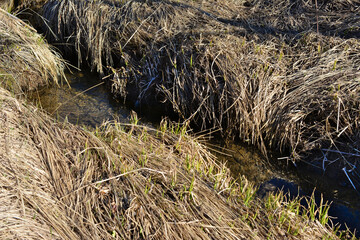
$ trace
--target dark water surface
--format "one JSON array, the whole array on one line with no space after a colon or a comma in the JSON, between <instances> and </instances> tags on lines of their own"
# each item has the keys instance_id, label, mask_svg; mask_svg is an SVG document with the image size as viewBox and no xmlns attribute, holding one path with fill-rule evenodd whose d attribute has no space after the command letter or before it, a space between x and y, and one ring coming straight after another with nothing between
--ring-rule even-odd
<instances>
[{"instance_id":1,"label":"dark water surface","mask_svg":"<svg viewBox=\"0 0 360 240\"><path fill-rule=\"evenodd\" d=\"M358 192L354 190L349 182L339 171L335 172L325 172L319 167L315 167L308 164L300 162L295 165L291 162L275 158L267 160L260 154L258 150L247 145L235 143L226 144L226 148L221 141L214 140L209 143L210 147L219 151L224 152L224 154L217 154L220 161L226 161L235 178L239 175L245 175L247 179L255 183L259 187L258 196L264 196L267 192L282 189L289 192L293 196L310 196L316 187L315 194L316 198L319 202L322 194L325 200L333 202L328 214L334 217L333 222L347 225L351 229L360 229L360 196ZM107 120L111 120L115 118L120 121L127 122L129 118L131 111L129 107L113 99L108 90L95 74L88 72L78 72L71 74L67 74L69 85L56 86L48 87L35 92L29 97L32 101L39 105L55 117L61 120L67 119L71 123L93 127L98 125ZM159 119L159 117L139 114L143 123L149 124L152 119ZM151 121L155 127L159 122Z\"/></svg>"},{"instance_id":2,"label":"dark water surface","mask_svg":"<svg viewBox=\"0 0 360 240\"><path fill-rule=\"evenodd\" d=\"M338 174L344 174L337 169L336 173L330 172L324 172L321 168L310 165L304 162L297 162L296 166L290 161L275 158L267 160L259 152L256 148L239 143L231 143L226 145L225 155L217 154L219 159L226 161L235 178L239 174L245 175L247 179L253 182L259 187L258 194L259 197L264 197L268 191L274 192L280 190L287 192L293 197L300 196L310 196L314 193L315 199L318 205L322 196L324 200L332 203L328 213L331 217L334 224L341 224L341 229L345 229L345 224L353 231L360 228L360 196L358 192L354 190L345 177ZM356 236L360 237L359 231ZM219 142L218 146L223 145ZM303 204L306 205L306 200Z\"/></svg>"},{"instance_id":3,"label":"dark water surface","mask_svg":"<svg viewBox=\"0 0 360 240\"><path fill-rule=\"evenodd\" d=\"M131 111L123 105L120 104L110 96L108 91L105 86L104 82L100 81L96 75L90 72L77 72L72 74L68 73L66 75L68 83L64 82L60 86L56 85L44 88L32 93L30 99L38 105L60 120L67 118L68 121L75 124L90 126L97 126L106 120L120 119L120 121L126 121L129 116Z\"/></svg>"}]
</instances>

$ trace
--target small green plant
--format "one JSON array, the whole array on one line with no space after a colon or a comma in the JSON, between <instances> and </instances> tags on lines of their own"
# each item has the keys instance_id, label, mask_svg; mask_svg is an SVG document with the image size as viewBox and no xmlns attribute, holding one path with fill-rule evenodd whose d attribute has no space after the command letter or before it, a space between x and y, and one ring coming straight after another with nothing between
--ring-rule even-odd
<instances>
[{"instance_id":1,"label":"small green plant","mask_svg":"<svg viewBox=\"0 0 360 240\"><path fill-rule=\"evenodd\" d=\"M213 172L214 168L214 166L212 165L210 165L207 173L208 176L211 176Z\"/></svg>"},{"instance_id":2,"label":"small green plant","mask_svg":"<svg viewBox=\"0 0 360 240\"><path fill-rule=\"evenodd\" d=\"M138 125L139 121L139 117L138 119L136 112L132 111L130 115L130 123L134 125Z\"/></svg>"},{"instance_id":3,"label":"small green plant","mask_svg":"<svg viewBox=\"0 0 360 240\"><path fill-rule=\"evenodd\" d=\"M139 155L139 164L143 167L145 167L146 163L147 165L148 158L145 148L143 148L141 155L140 157Z\"/></svg>"},{"instance_id":4,"label":"small green plant","mask_svg":"<svg viewBox=\"0 0 360 240\"><path fill-rule=\"evenodd\" d=\"M246 206L249 206L250 203L255 196L256 191L255 191L250 187L246 188L246 189L243 196L243 201Z\"/></svg>"},{"instance_id":5,"label":"small green plant","mask_svg":"<svg viewBox=\"0 0 360 240\"><path fill-rule=\"evenodd\" d=\"M332 70L335 71L336 70L337 60L335 60L333 66Z\"/></svg>"},{"instance_id":6,"label":"small green plant","mask_svg":"<svg viewBox=\"0 0 360 240\"><path fill-rule=\"evenodd\" d=\"M321 196L320 204L319 205L318 210L319 220L322 225L326 225L328 223L329 217L328 213L330 206L328 203L328 202L323 203L323 197Z\"/></svg>"},{"instance_id":7,"label":"small green plant","mask_svg":"<svg viewBox=\"0 0 360 240\"><path fill-rule=\"evenodd\" d=\"M193 192L195 180L195 177L192 177L192 178L188 192L189 192L190 199L193 199Z\"/></svg>"},{"instance_id":8,"label":"small green plant","mask_svg":"<svg viewBox=\"0 0 360 240\"><path fill-rule=\"evenodd\" d=\"M309 199L308 197L307 201L306 199L308 207L307 211L304 211L303 215L313 221L318 220L322 225L326 225L328 222L329 218L328 213L330 206L331 205L327 202L323 203L323 198L322 195L320 201L319 205L316 204L314 192Z\"/></svg>"},{"instance_id":9,"label":"small green plant","mask_svg":"<svg viewBox=\"0 0 360 240\"><path fill-rule=\"evenodd\" d=\"M144 193L147 194L148 194L148 193L150 189L150 188L147 184L145 187Z\"/></svg>"},{"instance_id":10,"label":"small green plant","mask_svg":"<svg viewBox=\"0 0 360 240\"><path fill-rule=\"evenodd\" d=\"M165 120L161 121L160 126L160 132L162 133L162 137L164 137L166 132L167 132L168 126L167 122L168 121Z\"/></svg>"}]
</instances>

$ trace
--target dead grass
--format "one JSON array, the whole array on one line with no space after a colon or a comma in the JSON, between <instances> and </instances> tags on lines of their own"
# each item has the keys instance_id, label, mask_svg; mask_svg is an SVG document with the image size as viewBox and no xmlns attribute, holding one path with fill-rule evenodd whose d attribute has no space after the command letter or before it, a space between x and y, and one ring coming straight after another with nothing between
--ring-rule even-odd
<instances>
[{"instance_id":1,"label":"dead grass","mask_svg":"<svg viewBox=\"0 0 360 240\"><path fill-rule=\"evenodd\" d=\"M0 85L16 93L33 90L40 86L47 84L52 81L57 82L60 76L63 76L63 61L55 51L45 42L43 37L37 33L33 28L14 16L0 9Z\"/></svg>"},{"instance_id":2,"label":"dead grass","mask_svg":"<svg viewBox=\"0 0 360 240\"><path fill-rule=\"evenodd\" d=\"M321 225L319 221L299 212L300 205L287 200L279 195L272 195L264 203L255 198L255 190L250 182L243 178L236 182L231 177L227 168L216 163L214 157L195 139L186 134L186 128L179 126L173 126L164 121L159 130L133 124L106 123L91 133L67 123L57 123L39 110L11 97L9 92L0 89L0 132L1 172L0 181L2 198L1 198L0 238L36 239L163 239L267 239L309 239L325 237L337 238L327 225Z\"/></svg>"},{"instance_id":3,"label":"dead grass","mask_svg":"<svg viewBox=\"0 0 360 240\"><path fill-rule=\"evenodd\" d=\"M133 1L120 2L116 1L54 1L48 1L43 10L43 14L54 34L49 34L51 41L63 45L65 55L77 51L79 65L85 60L100 73L110 73L113 92L124 98L135 95L134 101L143 105L160 104L170 106L183 121L189 121L201 128L220 128L225 136L236 137L256 145L265 153L270 149L285 150L295 160L305 152L327 146L335 146L337 142L351 143L356 148L355 142L359 127L360 84L358 27L359 1L318 1L318 8L313 1L250 1L246 2L230 1L208 1L199 3L191 1L149 1L145 2Z\"/></svg>"},{"instance_id":4,"label":"dead grass","mask_svg":"<svg viewBox=\"0 0 360 240\"><path fill-rule=\"evenodd\" d=\"M0 9L2 9L9 12L14 8L14 0L4 0L0 2Z\"/></svg>"},{"instance_id":5,"label":"dead grass","mask_svg":"<svg viewBox=\"0 0 360 240\"><path fill-rule=\"evenodd\" d=\"M255 198L255 189L244 177L235 182L225 166L216 164L215 159L199 141L188 135L185 125L172 125L164 121L159 130L137 125L137 119L134 115L130 124L106 123L92 132L67 123L58 123L40 110L13 97L10 92L0 88L0 195L0 238L5 239L179 239L293 239L338 238L327 223L327 213L306 209L300 210L299 200L289 201L281 195L271 195L263 202ZM204 44L198 39L187 39L201 49L217 49L220 54L211 61L200 54L192 59L203 59L210 72L223 65L216 62L223 52L222 43L237 47L255 43L233 38L234 42L220 41L222 35L208 36L215 41ZM36 64L35 60L28 62L21 58L17 61L1 62L14 83L20 86L28 86L36 74L16 73L20 62ZM211 75L199 71L200 76L208 77L209 83L231 85L229 81L217 76L218 70ZM171 69L165 63L162 69L168 69L179 75L178 82L190 79L178 73L179 59ZM57 61L53 59L50 65L43 64L39 54L40 66L44 67L43 74L51 72ZM15 43L21 48L29 46L21 35L17 35ZM206 85L204 81L198 90L207 86L208 95L213 93L210 88L217 89L217 85ZM141 92L143 98L153 85L148 84ZM11 38L3 47L7 52L15 38ZM236 56L237 52L227 51L225 56ZM170 92L164 80L164 96ZM195 67L202 64L192 62L190 57L188 64ZM27 71L38 71L32 64ZM224 66L232 65L223 57ZM16 56L22 55L16 51L9 51ZM16 19L18 25L28 27ZM150 54L145 62L151 63ZM138 38L138 42L150 40ZM265 51L277 51L267 47ZM139 78L139 84L146 78ZM132 71L133 77L139 73ZM197 110L192 118L196 119ZM256 50L254 54L263 53ZM166 8L161 15L167 13ZM219 96L227 96L223 92ZM120 70L114 70L117 75ZM233 111L231 106L228 111Z\"/></svg>"}]
</instances>

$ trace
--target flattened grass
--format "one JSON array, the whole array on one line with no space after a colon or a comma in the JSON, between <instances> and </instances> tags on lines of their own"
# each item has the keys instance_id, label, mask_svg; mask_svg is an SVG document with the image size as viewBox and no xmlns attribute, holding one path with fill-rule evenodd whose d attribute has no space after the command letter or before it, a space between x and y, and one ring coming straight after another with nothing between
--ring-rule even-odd
<instances>
[{"instance_id":1,"label":"flattened grass","mask_svg":"<svg viewBox=\"0 0 360 240\"><path fill-rule=\"evenodd\" d=\"M0 192L0 238L51 239L136 239L140 238L165 239L262 239L266 238L275 239L337 238L327 223L326 208L321 208L320 218L316 218L316 211L312 208L307 210L310 214L300 215L300 205L296 202L287 201L282 195L270 195L266 203L255 198L255 189L244 177L236 181L232 179L227 168L216 163L215 159L198 140L188 135L184 126L170 126L164 121L159 130L136 125L135 117L131 124L122 124L115 122L106 123L92 132L67 123L58 123L40 110L13 97L11 93L0 87ZM33 79L33 74L14 75L9 74L18 70L18 63L13 61L7 62L3 61L1 66L6 66L6 72L17 85L27 87ZM44 66L45 72L50 71L57 62L47 65L40 56L32 64ZM30 47L37 38L31 38ZM21 21L17 27L22 28Z\"/></svg>"},{"instance_id":2,"label":"flattened grass","mask_svg":"<svg viewBox=\"0 0 360 240\"><path fill-rule=\"evenodd\" d=\"M133 124L124 124L109 122L90 132L68 123L57 123L39 110L11 97L10 93L0 89L0 132L1 172L0 181L2 197L0 206L9 206L1 208L0 231L1 238L54 239L136 239L142 238L163 239L262 239L277 239L281 238L298 239L329 237L336 239L335 232L326 224L327 215L320 219L324 225L320 224L318 218L314 215L300 214L309 210L302 211L298 201L289 201L281 195L271 195L263 203L255 197L255 189L244 177L236 181L230 177L228 168L217 164L214 157L195 139L186 133L186 128L168 125L165 121L159 130ZM165 129L174 129L173 133Z\"/></svg>"}]
</instances>

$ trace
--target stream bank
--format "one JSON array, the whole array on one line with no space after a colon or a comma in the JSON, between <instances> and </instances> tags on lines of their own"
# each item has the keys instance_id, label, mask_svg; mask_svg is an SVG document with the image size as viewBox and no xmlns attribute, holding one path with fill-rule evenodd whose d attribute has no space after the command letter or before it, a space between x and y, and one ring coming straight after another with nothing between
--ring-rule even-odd
<instances>
[{"instance_id":1,"label":"stream bank","mask_svg":"<svg viewBox=\"0 0 360 240\"><path fill-rule=\"evenodd\" d=\"M348 7L337 0L327 1L317 7L313 2L298 0L293 2L274 0L269 4L266 0L250 1L248 5L241 1L216 1L196 2L188 0L174 1L102 1L91 2L82 0L56 1L51 0L45 3L41 14L46 20L43 30L49 41L60 49L64 56L75 56L78 66L88 65L101 75L109 75L107 80L113 92L120 99L129 98L142 107L158 106L176 114L178 118L202 129L219 129L224 137L237 138L258 147L264 155L271 151L283 152L292 162L302 159L314 150L323 149L338 150L354 155L359 148L360 124L360 70L360 42L353 25L359 17L359 2L353 0ZM358 159L344 154L344 159L338 160L340 170L344 167L349 174ZM328 158L334 155L326 152Z\"/></svg>"},{"instance_id":2,"label":"stream bank","mask_svg":"<svg viewBox=\"0 0 360 240\"><path fill-rule=\"evenodd\" d=\"M107 141L110 139L113 139L106 143L110 144L114 138L118 136L116 135L123 132L121 131L114 135L110 134L110 135L105 134L105 139L102 140ZM38 147L45 145L46 145L46 142L51 142L51 139L47 139L47 140L43 142L40 145L38 142L36 143ZM293 234L295 237L298 233L299 234L296 229L290 229L292 230L288 233L290 234ZM114 131L118 131L121 127L117 125L116 125L114 129L110 127L108 129L112 130L110 132ZM248 205L249 201L248 200L250 199L245 198L244 200L244 204L247 205ZM216 188L218 187L217 183L218 179L214 179ZM30 124L31 127L27 129L35 129L37 128ZM54 145L54 146L57 145L61 146L61 141L60 141L55 144ZM258 213L257 211L253 217L253 219L255 219ZM284 236L284 234L287 235L282 230L280 235ZM62 132L55 128L55 132L57 133ZM105 128L100 133L107 130L107 126L105 126ZM94 146L94 149L98 149L99 146ZM184 193L183 191L181 195L181 190L180 192L180 196L184 196L183 193ZM105 189L104 191L105 195L107 193L107 189ZM285 202L279 205L282 206L280 205L285 204L284 206L288 206L286 204ZM262 226L269 226L269 225L265 224L261 225ZM187 164L185 159L185 165L188 164L190 163L188 161ZM275 235L276 237L278 233L271 233ZM37 137L39 136L35 134L37 140L39 140ZM262 211L268 208L265 206L263 207L265 207ZM247 192L246 188L245 191L244 189L240 191L243 191ZM130 129L130 135L133 130ZM99 153L100 157L104 155ZM149 232L145 231L145 234L148 234ZM321 236L319 235L310 235L313 236ZM83 179L79 181L83 183ZM47 130L48 130L52 127L48 127ZM143 136L142 132L140 136L143 137ZM189 198L192 198L191 195L192 197L191 193ZM280 225L280 227L285 227L282 225ZM72 162L70 161L63 161L66 162ZM248 196L250 196L249 195L245 195L245 197ZM42 149L41 152L44 152ZM252 193L252 190L249 192ZM97 134L100 132L96 132ZM147 191L145 188L145 192ZM273 208L271 212L274 210ZM270 227L272 226L270 223L270 226ZM143 161L141 164L144 163ZM32 136L31 133L30 136ZM55 140L55 139L56 138L52 139ZM191 188L190 188L191 190L193 189ZM126 196L125 199L127 199ZM270 219L271 218L267 219L270 220ZM260 220L261 221L265 219ZM119 232L121 232L120 229ZM6 150L6 145L5 148ZM114 151L116 150L115 148ZM192 185L191 183L190 186ZM236 202L239 203L241 202ZM272 206L267 206L270 207ZM290 218L292 219L291 216ZM289 227L288 230L289 232ZM149 230L150 231L151 233L151 230ZM16 102L15 100L14 102ZM15 108L17 107L13 107ZM41 123L40 125L42 125ZM178 146L177 144L176 146ZM116 145L115 147L117 147ZM101 162L100 160L99 162ZM140 194L139 192L138 194ZM278 212L277 210L276 212ZM262 223L264 223L263 221ZM264 235L263 237L265 237ZM267 237L269 237L268 235ZM6 110L5 111L6 113ZM5 119L6 121L6 118ZM45 129L46 131L46 128ZM50 135L51 137L51 134ZM146 161L145 162L146 164ZM251 193L250 195L251 196ZM268 232L269 234L269 231Z\"/></svg>"},{"instance_id":3,"label":"stream bank","mask_svg":"<svg viewBox=\"0 0 360 240\"><path fill-rule=\"evenodd\" d=\"M329 212L334 224L342 224L340 229L345 230L345 223L353 231L360 228L360 214L359 195L344 177L330 175L322 170L305 162L298 162L296 166L291 162L274 158L266 159L257 148L242 143L230 142L224 143L220 138L210 140L202 141L208 148L212 149L218 160L225 163L230 170L233 177L238 178L243 175L258 188L257 195L263 199L270 191L275 193L281 190L290 194L289 198L294 198L298 195L310 197L316 188L314 195L318 205L323 196L324 201L332 202ZM74 74L66 74L70 87L68 85L60 86L55 85L36 91L31 95L30 100L50 113L56 118L69 121L74 124L85 125L86 128L95 128L105 121L116 119L121 122L126 123L130 121L132 111L130 106L116 100L102 82L97 75L88 70L83 72L74 72ZM161 117L159 112L152 112L150 116L148 112L138 112L139 123L159 127L159 121ZM301 204L306 205L306 200Z\"/></svg>"}]
</instances>

